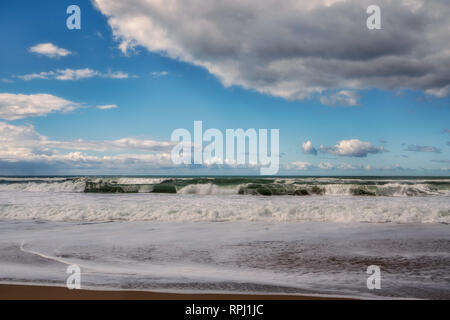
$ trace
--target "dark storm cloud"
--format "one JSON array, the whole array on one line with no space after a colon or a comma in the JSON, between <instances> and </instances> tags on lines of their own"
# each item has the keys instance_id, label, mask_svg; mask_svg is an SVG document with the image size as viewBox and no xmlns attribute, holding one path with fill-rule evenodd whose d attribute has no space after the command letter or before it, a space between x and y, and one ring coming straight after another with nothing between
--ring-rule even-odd
<instances>
[{"instance_id":1,"label":"dark storm cloud","mask_svg":"<svg viewBox=\"0 0 450 320\"><path fill-rule=\"evenodd\" d=\"M93 0L100 11L106 15L115 35L120 42L120 48L125 52L138 45L173 58L204 67L226 86L237 85L264 93L289 99L304 99L319 97L323 103L336 102L329 94L342 90L346 91L374 88L391 90L406 89L419 90L438 97L444 97L450 95L450 68L442 67L450 65L450 7L445 0L426 1L412 0L380 0L375 3L381 7L382 30L368 30L366 26L366 9L374 1L346 0L288 0L284 1L268 0L226 1L176 0L165 2L154 0L132 0L121 3L111 0ZM339 103L345 105L358 105L341 99Z\"/></svg>"}]
</instances>

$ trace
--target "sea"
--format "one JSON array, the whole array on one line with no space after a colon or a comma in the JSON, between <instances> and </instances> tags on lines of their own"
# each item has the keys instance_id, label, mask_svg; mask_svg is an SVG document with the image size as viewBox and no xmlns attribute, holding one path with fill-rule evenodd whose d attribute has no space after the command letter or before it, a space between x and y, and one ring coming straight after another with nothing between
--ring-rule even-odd
<instances>
[{"instance_id":1,"label":"sea","mask_svg":"<svg viewBox=\"0 0 450 320\"><path fill-rule=\"evenodd\" d=\"M97 290L137 290L171 292L276 294L354 297L368 299L450 299L450 177L228 177L83 176L23 177L0 177L0 283L65 286L68 277L67 266L74 265L81 267L81 288ZM367 284L374 279L369 266L379 267L379 289Z\"/></svg>"}]
</instances>

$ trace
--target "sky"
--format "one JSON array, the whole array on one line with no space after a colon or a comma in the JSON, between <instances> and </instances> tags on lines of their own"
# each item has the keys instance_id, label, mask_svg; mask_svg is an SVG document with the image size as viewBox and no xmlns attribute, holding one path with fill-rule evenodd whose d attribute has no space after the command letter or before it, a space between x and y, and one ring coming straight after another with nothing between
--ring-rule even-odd
<instances>
[{"instance_id":1,"label":"sky","mask_svg":"<svg viewBox=\"0 0 450 320\"><path fill-rule=\"evenodd\" d=\"M367 1L345 0L288 0L281 2L273 0L183 1L132 0L121 2L111 0L75 1L18 1L1 1L0 58L0 175L100 175L105 174L148 175L254 175L260 172L253 166L214 165L194 166L173 164L170 155L174 144L170 139L174 129L185 128L192 132L194 120L202 120L204 129L279 129L280 175L430 175L448 176L450 167L450 8L446 1L392 0ZM381 29L368 30L366 8L375 1L381 9ZM81 10L81 29L68 29L66 8L75 3Z\"/></svg>"}]
</instances>

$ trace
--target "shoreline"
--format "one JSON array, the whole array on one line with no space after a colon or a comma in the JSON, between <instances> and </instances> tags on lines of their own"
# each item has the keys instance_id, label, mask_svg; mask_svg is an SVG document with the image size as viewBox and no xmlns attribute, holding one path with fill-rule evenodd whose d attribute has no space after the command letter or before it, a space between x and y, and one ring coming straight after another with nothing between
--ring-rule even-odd
<instances>
[{"instance_id":1,"label":"shoreline","mask_svg":"<svg viewBox=\"0 0 450 320\"><path fill-rule=\"evenodd\" d=\"M218 293L178 293L162 292L144 291L122 290L118 291L108 290L92 290L88 289L72 290L63 287L36 285L0 284L0 300L355 300L350 298L322 296L279 294L262 294Z\"/></svg>"}]
</instances>

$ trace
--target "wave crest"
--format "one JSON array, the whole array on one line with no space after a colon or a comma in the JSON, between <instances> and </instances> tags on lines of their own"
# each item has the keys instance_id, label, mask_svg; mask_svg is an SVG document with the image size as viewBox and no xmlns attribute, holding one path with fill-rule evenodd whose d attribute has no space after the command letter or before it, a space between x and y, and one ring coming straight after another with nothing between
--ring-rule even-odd
<instances>
[{"instance_id":1,"label":"wave crest","mask_svg":"<svg viewBox=\"0 0 450 320\"><path fill-rule=\"evenodd\" d=\"M450 195L450 179L431 179L427 180L421 179L398 180L328 178L292 178L284 179L278 178L274 179L266 178L217 178L213 177L197 178L156 178L122 177L117 178L107 177L47 178L0 178L0 192L16 191L31 192L55 192L118 193L172 193L206 195L229 194L268 196L319 196L323 195L346 196L407 196Z\"/></svg>"}]
</instances>

